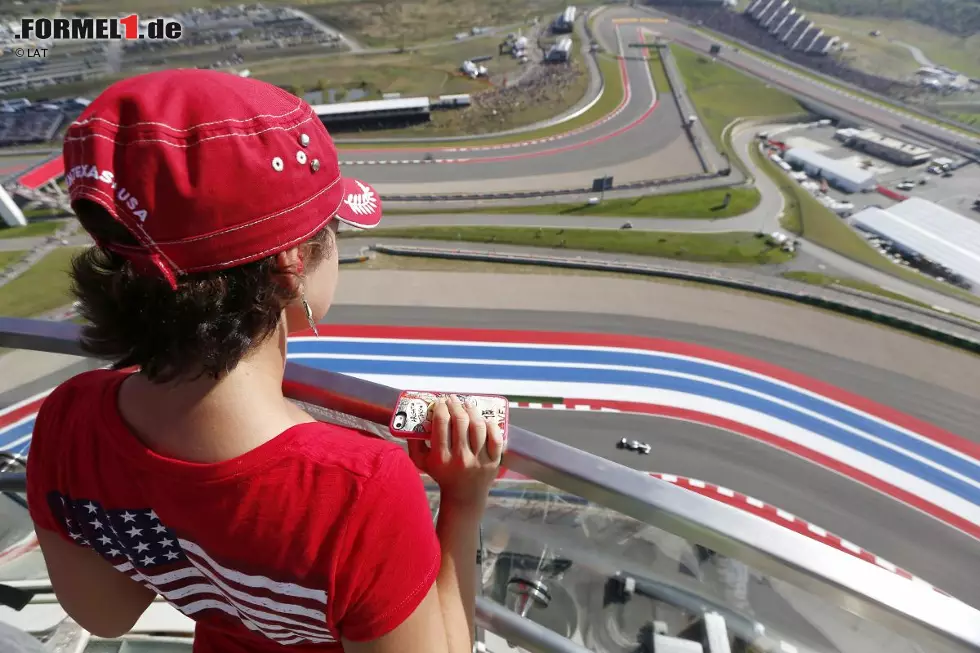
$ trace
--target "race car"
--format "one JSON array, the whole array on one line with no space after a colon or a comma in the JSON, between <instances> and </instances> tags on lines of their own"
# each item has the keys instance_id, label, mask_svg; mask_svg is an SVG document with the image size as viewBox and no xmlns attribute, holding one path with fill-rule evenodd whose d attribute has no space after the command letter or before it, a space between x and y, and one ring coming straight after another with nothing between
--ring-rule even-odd
<instances>
[{"instance_id":1,"label":"race car","mask_svg":"<svg viewBox=\"0 0 980 653\"><path fill-rule=\"evenodd\" d=\"M646 443L642 443L636 440L629 440L626 438L622 438L617 444L617 448L632 451L644 455L648 455L651 450L651 446Z\"/></svg>"}]
</instances>

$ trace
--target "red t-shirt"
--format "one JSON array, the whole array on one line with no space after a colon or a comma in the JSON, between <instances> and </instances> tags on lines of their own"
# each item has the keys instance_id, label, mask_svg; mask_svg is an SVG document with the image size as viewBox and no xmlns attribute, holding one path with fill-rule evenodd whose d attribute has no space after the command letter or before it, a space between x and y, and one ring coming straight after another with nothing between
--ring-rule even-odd
<instances>
[{"instance_id":1,"label":"red t-shirt","mask_svg":"<svg viewBox=\"0 0 980 653\"><path fill-rule=\"evenodd\" d=\"M28 503L36 526L56 532L68 541L95 550L119 571L149 587L196 622L195 653L282 651L282 644L294 649L340 650L340 637L356 641L371 640L393 630L414 611L434 582L441 563L441 553L420 475L403 450L391 443L336 426L315 423L296 426L240 457L215 464L189 463L161 456L146 448L123 423L117 407L117 392L127 373L99 370L79 375L58 387L44 402L37 417L28 463Z\"/></svg>"}]
</instances>

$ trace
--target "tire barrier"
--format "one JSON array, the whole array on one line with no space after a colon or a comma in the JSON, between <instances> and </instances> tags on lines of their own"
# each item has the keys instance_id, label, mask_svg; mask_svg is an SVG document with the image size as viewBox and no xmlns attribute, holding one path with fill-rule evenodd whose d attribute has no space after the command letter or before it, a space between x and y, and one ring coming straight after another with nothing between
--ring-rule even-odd
<instances>
[{"instance_id":1,"label":"tire barrier","mask_svg":"<svg viewBox=\"0 0 980 653\"><path fill-rule=\"evenodd\" d=\"M394 195L384 194L385 201L417 202L493 200L538 198L593 193L592 186L575 188L491 193L476 193L432 195ZM730 177L717 173L700 173L621 184L616 185L606 191L631 190L667 186L685 183L721 180L723 185L731 185Z\"/></svg>"},{"instance_id":2,"label":"tire barrier","mask_svg":"<svg viewBox=\"0 0 980 653\"><path fill-rule=\"evenodd\" d=\"M813 292L811 287L795 282L766 283L745 281L721 274L702 273L659 266L630 263L619 263L579 257L573 258L542 255L508 254L472 250L383 245L377 244L369 248L376 252L390 255L534 265L585 270L619 272L697 282L756 293L800 303L871 321L939 342L980 355L980 325L962 326L954 331L949 329L950 325L931 324L882 307L871 308L858 302ZM936 315L935 322L942 320Z\"/></svg>"}]
</instances>

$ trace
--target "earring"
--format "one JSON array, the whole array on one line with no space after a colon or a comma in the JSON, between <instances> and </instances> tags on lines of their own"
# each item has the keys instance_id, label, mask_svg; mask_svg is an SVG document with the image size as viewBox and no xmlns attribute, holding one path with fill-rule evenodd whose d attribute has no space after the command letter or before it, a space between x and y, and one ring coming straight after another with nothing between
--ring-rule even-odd
<instances>
[{"instance_id":1,"label":"earring","mask_svg":"<svg viewBox=\"0 0 980 653\"><path fill-rule=\"evenodd\" d=\"M306 299L305 296L301 296L301 300L306 316L309 325L314 334L315 337L319 337L316 323L313 317L312 309Z\"/></svg>"}]
</instances>

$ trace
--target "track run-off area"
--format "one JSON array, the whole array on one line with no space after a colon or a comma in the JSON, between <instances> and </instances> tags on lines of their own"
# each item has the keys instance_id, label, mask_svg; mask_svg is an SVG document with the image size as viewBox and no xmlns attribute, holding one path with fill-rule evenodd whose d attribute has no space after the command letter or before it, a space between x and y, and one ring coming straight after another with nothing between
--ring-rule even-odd
<instances>
[{"instance_id":1,"label":"track run-off area","mask_svg":"<svg viewBox=\"0 0 980 653\"><path fill-rule=\"evenodd\" d=\"M564 411L572 418L595 411L606 421L621 415L639 415L671 420L645 432L621 433L652 444L651 456L635 456L634 466L652 468L674 477L660 462L658 432L683 422L737 435L842 476L971 537L980 538L980 445L932 424L831 385L769 363L709 347L664 339L619 335L442 328L340 325L321 327L321 337L301 336L290 341L290 361L400 388L500 394L523 398L513 402L516 425L525 411ZM917 580L915 568L910 573L866 551L866 544L831 535L820 525L801 522L780 507L760 511L756 500L739 503L741 507ZM47 392L9 407L0 414L0 450L24 456L28 454L34 417ZM593 434L600 455L613 453L620 433L598 429ZM722 500L745 495L726 488L713 497ZM553 428L541 433L562 441L564 433ZM680 483L695 492L702 486ZM956 589L935 584L957 596Z\"/></svg>"}]
</instances>

